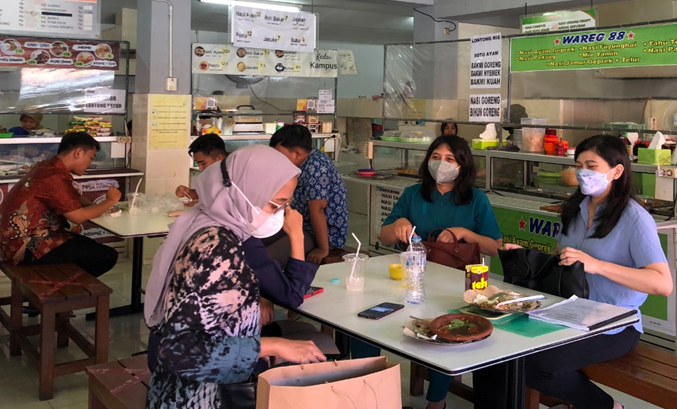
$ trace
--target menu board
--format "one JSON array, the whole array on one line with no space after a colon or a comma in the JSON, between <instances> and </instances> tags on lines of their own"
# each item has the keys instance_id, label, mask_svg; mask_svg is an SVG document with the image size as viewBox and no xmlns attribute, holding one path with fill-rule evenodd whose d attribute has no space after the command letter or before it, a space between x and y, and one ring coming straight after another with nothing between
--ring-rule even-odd
<instances>
[{"instance_id":1,"label":"menu board","mask_svg":"<svg viewBox=\"0 0 677 409\"><path fill-rule=\"evenodd\" d=\"M100 38L100 9L98 0L2 0L0 4L0 30L4 33L13 32L19 34L34 33L38 35L48 33L53 36L65 37L74 36Z\"/></svg>"},{"instance_id":2,"label":"menu board","mask_svg":"<svg viewBox=\"0 0 677 409\"><path fill-rule=\"evenodd\" d=\"M47 68L74 68L108 70L117 70L119 66L120 50L120 42L108 42L46 39L14 37L0 37L0 66Z\"/></svg>"},{"instance_id":3,"label":"menu board","mask_svg":"<svg viewBox=\"0 0 677 409\"><path fill-rule=\"evenodd\" d=\"M231 35L231 41L235 46L259 48L274 48L280 50L309 52L314 50L316 45L316 16L310 13L279 11L262 8L239 6L232 6L230 31Z\"/></svg>"},{"instance_id":4,"label":"menu board","mask_svg":"<svg viewBox=\"0 0 677 409\"><path fill-rule=\"evenodd\" d=\"M279 50L255 49L216 44L207 44L193 43L192 48L192 72L203 74L258 75L296 77L338 77L338 50L318 50L311 52L294 52Z\"/></svg>"},{"instance_id":5,"label":"menu board","mask_svg":"<svg viewBox=\"0 0 677 409\"><path fill-rule=\"evenodd\" d=\"M637 67L671 65L676 65L675 56L677 52L677 23L662 25L631 27L537 36L528 36L511 39L511 59L510 68L511 72L614 68L619 67Z\"/></svg>"}]
</instances>

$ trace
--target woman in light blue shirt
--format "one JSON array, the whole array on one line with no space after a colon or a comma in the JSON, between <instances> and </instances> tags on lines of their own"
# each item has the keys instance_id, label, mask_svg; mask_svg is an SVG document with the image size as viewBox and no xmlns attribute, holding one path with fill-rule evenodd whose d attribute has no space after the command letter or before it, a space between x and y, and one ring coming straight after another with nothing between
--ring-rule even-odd
<instances>
[{"instance_id":1,"label":"woman in light blue shirt","mask_svg":"<svg viewBox=\"0 0 677 409\"><path fill-rule=\"evenodd\" d=\"M577 261L583 262L590 289L589 299L638 310L649 294L668 296L673 290L672 276L658 237L656 225L652 217L634 198L631 182L630 164L625 145L620 138L607 135L598 135L587 139L577 146L575 156L579 189L564 203L561 217L563 225L559 243L561 265L570 265ZM605 334L529 356L526 360L527 386L572 404L578 409L622 409L622 405L588 379L579 369L588 365L617 358L630 352L638 342L642 328L641 322L632 326L610 331ZM501 408L494 405L481 407ZM489 380L482 379L483 386Z\"/></svg>"}]
</instances>

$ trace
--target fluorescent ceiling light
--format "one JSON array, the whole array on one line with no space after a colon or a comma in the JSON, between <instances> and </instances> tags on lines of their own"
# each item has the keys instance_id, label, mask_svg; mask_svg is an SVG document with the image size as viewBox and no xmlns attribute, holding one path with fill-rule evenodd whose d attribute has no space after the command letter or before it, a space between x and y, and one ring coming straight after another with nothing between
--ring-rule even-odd
<instances>
[{"instance_id":1,"label":"fluorescent ceiling light","mask_svg":"<svg viewBox=\"0 0 677 409\"><path fill-rule=\"evenodd\" d=\"M293 6L281 4L265 3L251 2L247 1L231 0L200 0L201 2L217 4L233 6L237 5L238 6L257 8L280 11L293 12L298 12L302 9L297 6Z\"/></svg>"}]
</instances>

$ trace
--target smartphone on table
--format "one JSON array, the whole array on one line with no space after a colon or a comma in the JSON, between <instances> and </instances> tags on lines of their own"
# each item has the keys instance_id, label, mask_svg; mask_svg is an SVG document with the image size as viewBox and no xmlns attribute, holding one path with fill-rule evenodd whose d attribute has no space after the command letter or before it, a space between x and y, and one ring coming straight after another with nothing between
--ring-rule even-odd
<instances>
[{"instance_id":1,"label":"smartphone on table","mask_svg":"<svg viewBox=\"0 0 677 409\"><path fill-rule=\"evenodd\" d=\"M325 290L321 287L310 286L308 290L306 292L304 296L304 299L306 299L314 295L322 293Z\"/></svg>"},{"instance_id":2,"label":"smartphone on table","mask_svg":"<svg viewBox=\"0 0 677 409\"><path fill-rule=\"evenodd\" d=\"M358 317L377 320L382 318L404 308L403 304L385 302L358 313Z\"/></svg>"}]
</instances>

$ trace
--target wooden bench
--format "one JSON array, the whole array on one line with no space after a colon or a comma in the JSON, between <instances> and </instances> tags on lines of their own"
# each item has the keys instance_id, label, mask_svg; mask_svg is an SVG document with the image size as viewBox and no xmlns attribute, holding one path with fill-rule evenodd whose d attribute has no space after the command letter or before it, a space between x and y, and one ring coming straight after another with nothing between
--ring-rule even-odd
<instances>
[{"instance_id":1,"label":"wooden bench","mask_svg":"<svg viewBox=\"0 0 677 409\"><path fill-rule=\"evenodd\" d=\"M609 361L591 365L584 368L583 371L591 380L660 407L667 408L677 407L677 356L671 352L654 347L644 343L639 343L636 348L625 356ZM545 404L558 403L558 401L540 394L536 390L527 389L527 409L538 408L541 400Z\"/></svg>"},{"instance_id":2,"label":"wooden bench","mask_svg":"<svg viewBox=\"0 0 677 409\"><path fill-rule=\"evenodd\" d=\"M89 376L89 409L145 409L150 377L150 373L147 362L147 355L139 355L134 357L87 367L87 372Z\"/></svg>"},{"instance_id":3,"label":"wooden bench","mask_svg":"<svg viewBox=\"0 0 677 409\"><path fill-rule=\"evenodd\" d=\"M54 377L84 371L87 365L106 362L108 357L109 298L112 290L74 264L69 263L57 264L11 266L0 262L0 269L11 279L10 315L0 309L0 322L7 327L10 334L10 355L19 355L23 352L39 367L39 399L44 400L53 398ZM93 344L70 323L71 311L96 307L95 339ZM55 347L67 347L70 339L86 354L87 358L54 365ZM24 301L28 301L40 311L40 324L24 326L22 309ZM40 335L39 348L35 347L27 337Z\"/></svg>"},{"instance_id":4,"label":"wooden bench","mask_svg":"<svg viewBox=\"0 0 677 409\"><path fill-rule=\"evenodd\" d=\"M663 408L677 407L677 355L641 342L633 351L622 357L609 361L584 367L583 371L591 380L642 400ZM424 380L429 380L427 369L412 362L410 373L410 394L417 397L423 393L424 385ZM527 388L525 409L539 409L539 402L551 408L563 402L542 394L535 390ZM472 388L460 382L460 378L455 376L449 391L467 400L472 402Z\"/></svg>"}]
</instances>

